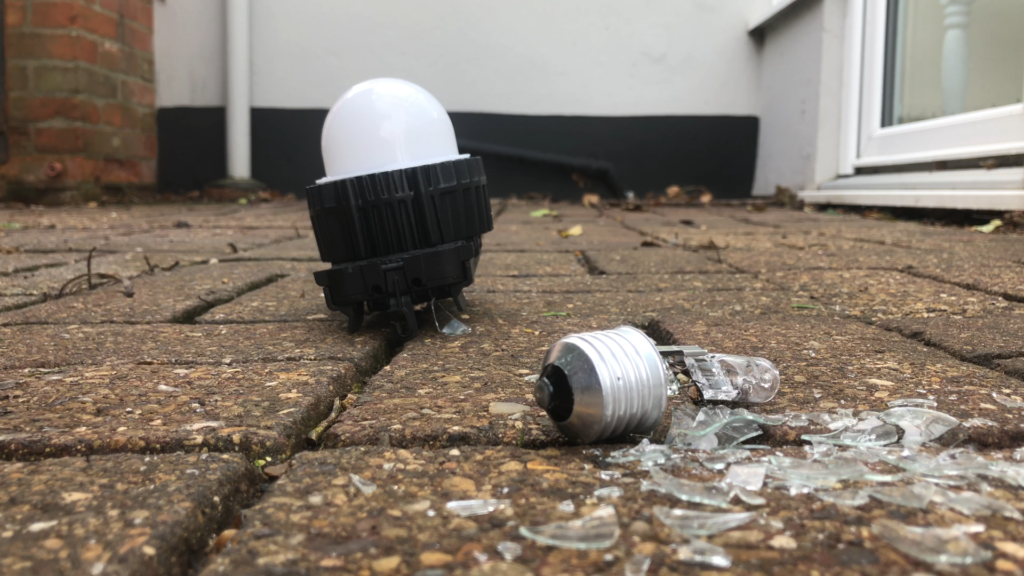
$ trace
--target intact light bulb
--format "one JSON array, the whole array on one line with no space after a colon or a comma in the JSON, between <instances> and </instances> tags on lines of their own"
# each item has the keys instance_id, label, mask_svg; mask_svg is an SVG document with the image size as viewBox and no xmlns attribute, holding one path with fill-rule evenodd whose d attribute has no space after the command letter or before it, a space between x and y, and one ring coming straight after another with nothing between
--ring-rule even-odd
<instances>
[{"instance_id":1,"label":"intact light bulb","mask_svg":"<svg viewBox=\"0 0 1024 576\"><path fill-rule=\"evenodd\" d=\"M398 336L407 341L419 332L414 306L451 297L460 311L467 305L461 290L472 284L482 245L481 235L494 228L482 159L459 153L451 120L439 101L421 87L400 79L382 78L356 84L342 95L327 114L320 140L326 176L307 189L308 205L321 260L331 263L331 268L314 273L317 284L323 287L327 307L347 315L349 331L359 330L366 311L391 313Z\"/></svg>"},{"instance_id":2,"label":"intact light bulb","mask_svg":"<svg viewBox=\"0 0 1024 576\"><path fill-rule=\"evenodd\" d=\"M761 403L771 400L779 389L780 376L774 364L763 358L710 353L696 346L658 346L640 330L628 325L611 330L569 335L555 343L546 354L534 393L538 406L544 409L560 431L572 441L590 443L631 434L648 434L657 426L667 406L667 397L678 385L676 373L689 377L705 400L728 400L740 402Z\"/></svg>"},{"instance_id":3,"label":"intact light bulb","mask_svg":"<svg viewBox=\"0 0 1024 576\"><path fill-rule=\"evenodd\" d=\"M468 158L468 154L459 154L454 130L449 116L438 100L422 87L404 80L389 78L381 78L362 82L347 90L334 104L326 117L321 136L321 148L326 174L318 183L459 159Z\"/></svg>"}]
</instances>

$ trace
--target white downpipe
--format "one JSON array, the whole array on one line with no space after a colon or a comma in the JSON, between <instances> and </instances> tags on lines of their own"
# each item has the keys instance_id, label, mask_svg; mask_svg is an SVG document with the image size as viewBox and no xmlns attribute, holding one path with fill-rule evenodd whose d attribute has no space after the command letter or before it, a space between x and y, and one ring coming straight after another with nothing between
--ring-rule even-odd
<instances>
[{"instance_id":1,"label":"white downpipe","mask_svg":"<svg viewBox=\"0 0 1024 576\"><path fill-rule=\"evenodd\" d=\"M226 118L228 176L235 179L251 179L251 99L250 0L226 0L227 38L227 95Z\"/></svg>"},{"instance_id":2,"label":"white downpipe","mask_svg":"<svg viewBox=\"0 0 1024 576\"><path fill-rule=\"evenodd\" d=\"M941 72L941 80L943 93L944 115L952 115L964 112L968 85L969 64L968 29L970 22L970 11L973 0L943 0L945 32L942 49Z\"/></svg>"}]
</instances>

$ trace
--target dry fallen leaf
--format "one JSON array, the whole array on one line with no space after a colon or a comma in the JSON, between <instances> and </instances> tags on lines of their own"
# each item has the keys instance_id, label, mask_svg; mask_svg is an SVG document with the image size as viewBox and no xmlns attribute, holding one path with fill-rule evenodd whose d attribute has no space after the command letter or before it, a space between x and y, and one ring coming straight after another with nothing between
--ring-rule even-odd
<instances>
[{"instance_id":1,"label":"dry fallen leaf","mask_svg":"<svg viewBox=\"0 0 1024 576\"><path fill-rule=\"evenodd\" d=\"M700 202L706 206L710 204L713 201L714 197L713 193L707 190L704 190L699 197Z\"/></svg>"},{"instance_id":2,"label":"dry fallen leaf","mask_svg":"<svg viewBox=\"0 0 1024 576\"><path fill-rule=\"evenodd\" d=\"M667 187L665 191L667 197L671 199L679 197L682 193L682 188L679 186L674 184Z\"/></svg>"},{"instance_id":3,"label":"dry fallen leaf","mask_svg":"<svg viewBox=\"0 0 1024 576\"><path fill-rule=\"evenodd\" d=\"M582 202L584 206L589 208L601 206L601 195L594 193L585 193L582 197Z\"/></svg>"},{"instance_id":4,"label":"dry fallen leaf","mask_svg":"<svg viewBox=\"0 0 1024 576\"><path fill-rule=\"evenodd\" d=\"M573 236L579 236L583 233L583 229L582 225L576 225L566 230L560 231L558 232L563 238L567 238Z\"/></svg>"}]
</instances>

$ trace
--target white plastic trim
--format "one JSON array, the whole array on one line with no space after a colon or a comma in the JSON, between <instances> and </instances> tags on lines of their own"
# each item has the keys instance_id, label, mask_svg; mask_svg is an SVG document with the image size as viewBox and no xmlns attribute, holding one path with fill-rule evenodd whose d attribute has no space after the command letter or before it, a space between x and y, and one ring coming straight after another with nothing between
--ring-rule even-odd
<instances>
[{"instance_id":1,"label":"white plastic trim","mask_svg":"<svg viewBox=\"0 0 1024 576\"><path fill-rule=\"evenodd\" d=\"M799 193L799 197L809 204L857 205L868 206L960 209L1005 211L1024 210L1024 190L962 190L936 189L934 190L861 190L803 191Z\"/></svg>"},{"instance_id":2,"label":"white plastic trim","mask_svg":"<svg viewBox=\"0 0 1024 576\"><path fill-rule=\"evenodd\" d=\"M773 20L792 5L802 0L779 0L751 21L748 27L748 33L754 32L760 29Z\"/></svg>"},{"instance_id":3,"label":"white plastic trim","mask_svg":"<svg viewBox=\"0 0 1024 576\"><path fill-rule=\"evenodd\" d=\"M999 190L1024 190L1024 167L1011 167L988 170L982 169L892 173L860 175L840 178L820 185L821 190L836 190L945 189L968 190L972 189Z\"/></svg>"}]
</instances>

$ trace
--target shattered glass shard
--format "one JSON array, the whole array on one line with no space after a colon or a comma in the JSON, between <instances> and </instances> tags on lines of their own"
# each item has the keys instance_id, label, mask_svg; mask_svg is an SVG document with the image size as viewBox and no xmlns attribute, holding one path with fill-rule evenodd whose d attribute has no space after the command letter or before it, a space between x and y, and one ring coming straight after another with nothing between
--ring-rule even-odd
<instances>
[{"instance_id":1,"label":"shattered glass shard","mask_svg":"<svg viewBox=\"0 0 1024 576\"><path fill-rule=\"evenodd\" d=\"M937 406L937 402L930 399L909 398L907 399L898 399L887 402L888 407L916 406L919 407L933 408Z\"/></svg>"},{"instance_id":2,"label":"shattered glass shard","mask_svg":"<svg viewBox=\"0 0 1024 576\"><path fill-rule=\"evenodd\" d=\"M855 447L868 446L882 446L894 443L898 440L898 431L894 426L887 424L883 424L864 430L859 430L855 427L842 429L831 433L818 435L807 434L800 436L804 440L815 442L826 442L834 445Z\"/></svg>"},{"instance_id":3,"label":"shattered glass shard","mask_svg":"<svg viewBox=\"0 0 1024 576\"><path fill-rule=\"evenodd\" d=\"M993 398L998 402L1003 405L1010 408L1024 408L1024 402L1017 400L1013 398L996 393L992 393Z\"/></svg>"},{"instance_id":4,"label":"shattered glass shard","mask_svg":"<svg viewBox=\"0 0 1024 576\"><path fill-rule=\"evenodd\" d=\"M354 486L363 494L367 496L371 494L377 489L377 485L354 474L350 474L350 479Z\"/></svg>"},{"instance_id":5,"label":"shattered glass shard","mask_svg":"<svg viewBox=\"0 0 1024 576\"><path fill-rule=\"evenodd\" d=\"M614 485L613 487L606 487L595 490L593 497L599 500L614 499L621 497L624 493L623 489Z\"/></svg>"},{"instance_id":6,"label":"shattered glass shard","mask_svg":"<svg viewBox=\"0 0 1024 576\"><path fill-rule=\"evenodd\" d=\"M745 503L752 506L763 506L767 504L767 500L755 493L739 486L733 486L734 494L738 497Z\"/></svg>"},{"instance_id":7,"label":"shattered glass shard","mask_svg":"<svg viewBox=\"0 0 1024 576\"><path fill-rule=\"evenodd\" d=\"M780 380L779 372L775 365L766 359L726 354L709 354L704 356L684 358L688 373L693 381L700 389L705 400L721 400L756 403L763 403L772 399L778 391Z\"/></svg>"},{"instance_id":8,"label":"shattered glass shard","mask_svg":"<svg viewBox=\"0 0 1024 576\"><path fill-rule=\"evenodd\" d=\"M841 490L822 492L815 492L816 496L825 501L833 503L840 506L857 507L861 506L869 502L869 497L863 490L855 489L849 489L845 490Z\"/></svg>"},{"instance_id":9,"label":"shattered glass shard","mask_svg":"<svg viewBox=\"0 0 1024 576\"><path fill-rule=\"evenodd\" d=\"M442 331L446 336L459 336L468 334L472 331L469 326L457 319L453 318L447 325L446 325Z\"/></svg>"},{"instance_id":10,"label":"shattered glass shard","mask_svg":"<svg viewBox=\"0 0 1024 576\"><path fill-rule=\"evenodd\" d=\"M783 416L753 414L744 409L731 409L725 406L703 407L698 413L693 406L685 405L673 410L672 422L665 445L695 449L711 450L719 446L731 446L762 433L758 424L780 425L787 419Z\"/></svg>"},{"instance_id":11,"label":"shattered glass shard","mask_svg":"<svg viewBox=\"0 0 1024 576\"><path fill-rule=\"evenodd\" d=\"M560 511L568 513L573 513L575 510L574 502L573 504L572 500L567 499L559 503L557 507Z\"/></svg>"},{"instance_id":12,"label":"shattered glass shard","mask_svg":"<svg viewBox=\"0 0 1024 576\"><path fill-rule=\"evenodd\" d=\"M868 495L878 500L894 504L926 509L937 490L935 484L920 482L907 486L893 486L871 487L863 489Z\"/></svg>"},{"instance_id":13,"label":"shattered glass shard","mask_svg":"<svg viewBox=\"0 0 1024 576\"><path fill-rule=\"evenodd\" d=\"M621 473L616 471L608 471L604 470L599 472L599 477L603 480L616 480L621 478Z\"/></svg>"},{"instance_id":14,"label":"shattered glass shard","mask_svg":"<svg viewBox=\"0 0 1024 576\"><path fill-rule=\"evenodd\" d=\"M959 424L958 420L944 413L923 408L907 407L896 407L883 412L879 417L887 423L898 426L904 430L902 444L907 445L917 445L934 440Z\"/></svg>"},{"instance_id":15,"label":"shattered glass shard","mask_svg":"<svg viewBox=\"0 0 1024 576\"><path fill-rule=\"evenodd\" d=\"M967 420L962 421L962 425L966 427L994 426L998 424L991 420L984 418L979 417L975 417Z\"/></svg>"},{"instance_id":16,"label":"shattered glass shard","mask_svg":"<svg viewBox=\"0 0 1024 576\"><path fill-rule=\"evenodd\" d=\"M748 459L752 456L749 451L741 449L726 449L713 452L699 459L702 465L713 470L723 470L731 464Z\"/></svg>"},{"instance_id":17,"label":"shattered glass shard","mask_svg":"<svg viewBox=\"0 0 1024 576\"><path fill-rule=\"evenodd\" d=\"M834 458L827 461L813 460L802 460L781 456L770 456L769 461L770 465L768 471L769 475L780 480L789 487L791 492L803 493L803 488L816 489L826 489L838 482L845 480L860 480L871 471L855 459L842 459Z\"/></svg>"},{"instance_id":18,"label":"shattered glass shard","mask_svg":"<svg viewBox=\"0 0 1024 576\"><path fill-rule=\"evenodd\" d=\"M625 463L637 461L641 462L641 468L647 468L654 465L660 465L666 463L673 455L671 450L668 446L656 444L652 444L646 437L637 446L630 448L613 451L605 461L615 464Z\"/></svg>"},{"instance_id":19,"label":"shattered glass shard","mask_svg":"<svg viewBox=\"0 0 1024 576\"><path fill-rule=\"evenodd\" d=\"M471 500L452 501L447 503L446 508L451 512L461 517L467 517L485 515L505 508L511 505L511 500L481 499Z\"/></svg>"},{"instance_id":20,"label":"shattered glass shard","mask_svg":"<svg viewBox=\"0 0 1024 576\"><path fill-rule=\"evenodd\" d=\"M1024 516L1014 507L1007 503L975 492L965 491L958 493L939 488L932 499L938 504L956 510L964 515L973 517L978 515L985 516L993 514L998 514L1008 518L1024 522Z\"/></svg>"},{"instance_id":21,"label":"shattered glass shard","mask_svg":"<svg viewBox=\"0 0 1024 576\"><path fill-rule=\"evenodd\" d=\"M706 536L720 533L742 525L752 520L757 516L755 512L722 513L702 512L676 508L670 508L663 506L654 506L652 510L655 517L676 534L682 536Z\"/></svg>"},{"instance_id":22,"label":"shattered glass shard","mask_svg":"<svg viewBox=\"0 0 1024 576\"><path fill-rule=\"evenodd\" d=\"M496 549L505 561L510 562L519 557L522 553L522 546L517 543L509 541L504 541L497 544Z\"/></svg>"},{"instance_id":23,"label":"shattered glass shard","mask_svg":"<svg viewBox=\"0 0 1024 576\"><path fill-rule=\"evenodd\" d=\"M767 470L767 464L763 463L754 463L750 464L734 464L730 466L728 471L724 480L725 483L751 491L759 491L763 486Z\"/></svg>"},{"instance_id":24,"label":"shattered glass shard","mask_svg":"<svg viewBox=\"0 0 1024 576\"><path fill-rule=\"evenodd\" d=\"M647 572L651 563L651 557L643 554L636 554L627 562L624 568L624 572L625 576L644 576Z\"/></svg>"},{"instance_id":25,"label":"shattered glass shard","mask_svg":"<svg viewBox=\"0 0 1024 576\"><path fill-rule=\"evenodd\" d=\"M534 527L520 526L519 531L522 536L541 543L561 548L583 550L608 548L615 544L620 534L618 519L614 506L604 505L591 514L575 520Z\"/></svg>"},{"instance_id":26,"label":"shattered glass shard","mask_svg":"<svg viewBox=\"0 0 1024 576\"><path fill-rule=\"evenodd\" d=\"M673 544L669 546L675 553L676 559L682 562L693 564L701 564L723 569L731 567L732 562L732 558L724 549L709 543L699 540L693 540L684 544Z\"/></svg>"},{"instance_id":27,"label":"shattered glass shard","mask_svg":"<svg viewBox=\"0 0 1024 576\"><path fill-rule=\"evenodd\" d=\"M873 532L899 551L929 563L962 565L985 562L991 559L991 553L975 544L962 530L954 528L926 528L909 526L890 520L880 519L871 524Z\"/></svg>"},{"instance_id":28,"label":"shattered glass shard","mask_svg":"<svg viewBox=\"0 0 1024 576\"><path fill-rule=\"evenodd\" d=\"M641 491L653 490L660 491L686 501L720 507L727 507L733 496L733 490L728 486L722 483L703 483L693 482L674 477L658 468L652 468L650 472L653 482L644 482L641 486Z\"/></svg>"}]
</instances>

